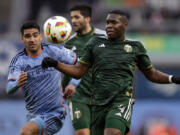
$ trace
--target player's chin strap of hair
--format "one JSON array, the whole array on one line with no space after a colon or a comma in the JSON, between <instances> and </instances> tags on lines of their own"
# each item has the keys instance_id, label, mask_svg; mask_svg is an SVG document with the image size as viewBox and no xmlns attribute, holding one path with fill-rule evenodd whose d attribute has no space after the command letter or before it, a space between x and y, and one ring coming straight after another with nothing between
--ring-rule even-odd
<instances>
[{"instance_id":1,"label":"player's chin strap of hair","mask_svg":"<svg viewBox=\"0 0 180 135\"><path fill-rule=\"evenodd\" d=\"M180 77L171 75L169 75L169 83L173 83L180 84Z\"/></svg>"}]
</instances>

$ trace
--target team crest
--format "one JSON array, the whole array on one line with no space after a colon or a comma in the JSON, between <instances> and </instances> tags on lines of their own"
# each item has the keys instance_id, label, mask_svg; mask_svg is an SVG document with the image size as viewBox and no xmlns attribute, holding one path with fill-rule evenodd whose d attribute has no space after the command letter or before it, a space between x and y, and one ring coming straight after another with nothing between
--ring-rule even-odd
<instances>
[{"instance_id":1,"label":"team crest","mask_svg":"<svg viewBox=\"0 0 180 135\"><path fill-rule=\"evenodd\" d=\"M82 115L81 111L77 108L76 109L74 112L74 118L79 119Z\"/></svg>"},{"instance_id":2,"label":"team crest","mask_svg":"<svg viewBox=\"0 0 180 135\"><path fill-rule=\"evenodd\" d=\"M124 50L127 52L132 52L132 50L133 50L131 45L128 44L124 46Z\"/></svg>"}]
</instances>

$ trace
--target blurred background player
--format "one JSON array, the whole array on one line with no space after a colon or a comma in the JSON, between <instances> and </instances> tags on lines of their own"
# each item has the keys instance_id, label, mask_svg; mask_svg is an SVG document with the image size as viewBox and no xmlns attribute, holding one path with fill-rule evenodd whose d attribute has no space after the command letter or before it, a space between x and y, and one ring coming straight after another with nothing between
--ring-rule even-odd
<instances>
[{"instance_id":1,"label":"blurred background player","mask_svg":"<svg viewBox=\"0 0 180 135\"><path fill-rule=\"evenodd\" d=\"M106 30L107 36L98 36L91 38L87 45L85 49L86 50L78 63L74 66L65 64L58 62L55 66L51 64L58 61L48 57L43 59L42 66L43 68L52 67L52 66L66 74L70 75L74 77L79 78L83 76L87 72L89 67L93 67L92 71L93 83L92 88L94 92L92 96L93 97L92 102L93 103L92 110L92 118L91 133L94 135L125 135L129 131L131 120L134 101L132 92L133 88L133 79L136 66L138 67L148 80L156 83L167 84L173 83L180 84L180 77L169 75L159 71L153 67L151 62L143 45L138 41L129 40L125 38L125 33L128 25L127 14L120 10L114 10L109 12L106 19Z\"/></svg>"},{"instance_id":2,"label":"blurred background player","mask_svg":"<svg viewBox=\"0 0 180 135\"><path fill-rule=\"evenodd\" d=\"M73 125L76 131L76 135L90 135L90 130L91 114L92 96L93 92L91 88L92 82L92 69L89 69L85 76L81 78L81 80L74 81L70 81L71 78L69 76L65 75L62 82L63 86L67 92L67 94L65 91L65 96L67 95L68 97L72 95L70 105L71 110L72 108L72 115ZM70 10L70 15L72 23L73 28L76 33L66 42L65 47L75 51L78 56L78 57L82 57L82 55L84 51L86 43L88 42L90 38L99 35L105 35L105 31L96 28L91 25L92 8L88 5L74 5ZM77 111L79 111L80 115L76 114ZM79 85L76 87L76 86L79 81L80 81ZM74 91L75 93L73 96Z\"/></svg>"},{"instance_id":3,"label":"blurred background player","mask_svg":"<svg viewBox=\"0 0 180 135\"><path fill-rule=\"evenodd\" d=\"M23 24L21 28L22 40L25 46L24 50L16 55L12 60L9 66L8 78L7 91L8 94L11 94L15 92L20 88L21 88L24 98L26 104L27 114L27 122L22 128L19 135L41 135L44 133L45 135L54 134L59 131L62 127L66 116L66 109L64 105L64 100L62 96L61 87L61 73L57 71L57 70L53 68L49 68L44 70L41 67L41 62L43 58L48 56L52 57L57 60L61 61L67 64L72 64L76 62L76 55L71 50L65 49L62 45L59 49L57 46L53 46L48 44L41 44L42 36L40 32L40 28L39 25L33 22L28 22Z\"/></svg>"}]
</instances>

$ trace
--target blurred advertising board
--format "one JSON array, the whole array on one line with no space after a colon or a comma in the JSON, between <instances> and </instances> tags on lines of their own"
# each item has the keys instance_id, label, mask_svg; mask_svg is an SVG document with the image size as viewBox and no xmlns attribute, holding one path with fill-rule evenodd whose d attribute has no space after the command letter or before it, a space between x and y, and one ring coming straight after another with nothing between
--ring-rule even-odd
<instances>
[{"instance_id":1,"label":"blurred advertising board","mask_svg":"<svg viewBox=\"0 0 180 135\"><path fill-rule=\"evenodd\" d=\"M170 64L177 66L175 65L180 65L180 45L179 46L180 40L180 35L169 35L163 34L165 35L147 34L142 35L136 34L135 34L128 35L129 38L135 40L141 41L147 50L148 53L150 57L153 62L154 63L158 65L163 64L163 65Z\"/></svg>"}]
</instances>

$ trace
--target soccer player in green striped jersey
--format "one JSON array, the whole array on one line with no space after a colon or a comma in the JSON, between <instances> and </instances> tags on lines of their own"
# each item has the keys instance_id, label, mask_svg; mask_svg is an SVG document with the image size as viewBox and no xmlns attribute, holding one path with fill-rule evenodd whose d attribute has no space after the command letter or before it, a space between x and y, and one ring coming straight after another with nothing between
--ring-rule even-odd
<instances>
[{"instance_id":1,"label":"soccer player in green striped jersey","mask_svg":"<svg viewBox=\"0 0 180 135\"><path fill-rule=\"evenodd\" d=\"M92 93L93 93L91 88L92 82L92 69L90 68L86 74L86 75L82 77L80 82L76 88L76 85L71 80L67 86L67 84L70 78L69 76L65 75L64 75L63 79L62 84L65 89L65 94L63 95L67 96L72 95L75 90L76 89L76 91L72 97L71 96L71 101L69 105L71 112L71 116L73 123L73 125L76 131L76 135L90 135L90 130L91 114L91 110L92 100L91 102L92 97ZM91 18L92 10L90 6L86 5L74 5L70 10L70 14L73 28L76 33L66 42L65 47L74 51L75 51L79 58L81 58L83 54L85 47L85 46L89 39L98 35L106 35L105 31L99 29L92 26L91 23ZM79 111L81 115L76 114L77 111ZM78 79L77 81L73 81L74 82L78 82Z\"/></svg>"},{"instance_id":2,"label":"soccer player in green striped jersey","mask_svg":"<svg viewBox=\"0 0 180 135\"><path fill-rule=\"evenodd\" d=\"M151 62L144 47L141 42L137 41L127 40L125 37L125 32L128 25L127 16L123 11L118 10L114 10L109 12L106 19L106 29L107 37L103 36L98 36L91 39L87 44L85 52L78 63L74 66L68 65L58 62L55 68L60 71L73 77L79 78L83 76L87 71L89 67L92 67L92 78L93 82L92 88L94 93L91 95L93 96L92 101L93 104L92 109L92 116L91 131L92 135L125 135L129 130L131 120L133 105L134 101L132 93L133 87L133 81L134 73L137 66L140 69L147 79L153 82L157 83L166 84L173 83L180 84L180 77L176 76L169 75L158 70L153 67ZM45 67L49 67L55 60L51 58L45 58L41 64Z\"/></svg>"}]
</instances>

